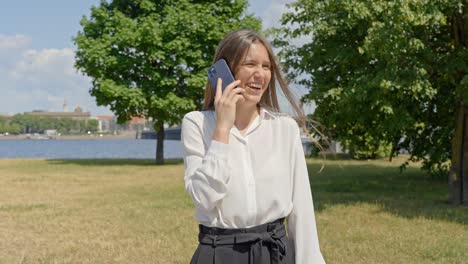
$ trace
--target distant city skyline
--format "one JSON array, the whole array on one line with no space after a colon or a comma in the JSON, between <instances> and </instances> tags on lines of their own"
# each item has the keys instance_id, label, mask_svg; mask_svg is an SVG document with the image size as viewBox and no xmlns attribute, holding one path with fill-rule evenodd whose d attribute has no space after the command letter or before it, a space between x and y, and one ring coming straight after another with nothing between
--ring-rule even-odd
<instances>
[{"instance_id":1,"label":"distant city skyline","mask_svg":"<svg viewBox=\"0 0 468 264\"><path fill-rule=\"evenodd\" d=\"M0 113L10 115L36 110L51 111L62 111L65 100L70 110L78 106L94 115L110 115L114 114L106 107L98 107L88 91L91 86L90 79L77 72L74 66L74 52L75 48L72 39L81 28L79 22L83 16L89 16L91 6L97 6L101 0L86 0L74 1L52 0L34 1L19 0L5 2L0 10L0 91L2 95L0 99ZM281 15L286 9L286 4L292 2L291 0L268 1L264 0L250 0L249 12L262 19L264 28L278 26ZM299 97L304 91L297 91Z\"/></svg>"}]
</instances>

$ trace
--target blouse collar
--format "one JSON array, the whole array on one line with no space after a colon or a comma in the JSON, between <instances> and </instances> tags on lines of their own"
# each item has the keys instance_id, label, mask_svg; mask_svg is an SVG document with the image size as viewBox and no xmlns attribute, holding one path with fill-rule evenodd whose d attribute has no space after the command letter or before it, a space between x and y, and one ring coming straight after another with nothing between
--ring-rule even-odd
<instances>
[{"instance_id":1,"label":"blouse collar","mask_svg":"<svg viewBox=\"0 0 468 264\"><path fill-rule=\"evenodd\" d=\"M267 109L264 107L260 107L260 115L261 119L267 119L272 118L270 119L275 119L276 117L272 111Z\"/></svg>"}]
</instances>

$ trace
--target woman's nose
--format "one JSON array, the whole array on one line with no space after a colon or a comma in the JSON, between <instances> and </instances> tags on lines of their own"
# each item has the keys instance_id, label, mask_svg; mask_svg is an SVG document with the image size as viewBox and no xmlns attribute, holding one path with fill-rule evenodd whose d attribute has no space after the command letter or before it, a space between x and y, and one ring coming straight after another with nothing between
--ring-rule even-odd
<instances>
[{"instance_id":1,"label":"woman's nose","mask_svg":"<svg viewBox=\"0 0 468 264\"><path fill-rule=\"evenodd\" d=\"M258 66L254 67L254 77L264 78L265 77L265 73L262 65L256 65Z\"/></svg>"}]
</instances>

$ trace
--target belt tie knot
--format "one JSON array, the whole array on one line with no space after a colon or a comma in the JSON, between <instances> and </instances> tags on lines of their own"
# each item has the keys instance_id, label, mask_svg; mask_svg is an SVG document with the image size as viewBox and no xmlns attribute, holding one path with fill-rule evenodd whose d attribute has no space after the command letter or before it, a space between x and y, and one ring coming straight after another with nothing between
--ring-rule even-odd
<instances>
[{"instance_id":1,"label":"belt tie knot","mask_svg":"<svg viewBox=\"0 0 468 264\"><path fill-rule=\"evenodd\" d=\"M280 234L276 233L279 231L281 233L281 229L275 229L275 230L268 232L259 234L259 236L256 240L256 243L260 243L267 246L271 248L272 252L271 256L272 260L272 263L281 263L286 253L286 246L282 240L281 239L286 234ZM250 249L251 259L253 259L253 255L252 255L254 247L254 245L252 245Z\"/></svg>"},{"instance_id":2,"label":"belt tie knot","mask_svg":"<svg viewBox=\"0 0 468 264\"><path fill-rule=\"evenodd\" d=\"M222 247L228 245L245 245L249 251L249 263L255 263L255 259L264 256L270 252L269 254L272 264L280 264L284 263L287 249L285 242L286 232L285 227L282 223L275 225L271 231L268 227L268 231L258 232L246 232L243 230L233 234L224 234L221 232L211 232L210 230L217 231L213 228L209 229L205 232L200 231L199 238L200 244L209 245L213 248L213 263L218 263L218 258L216 252L218 247Z\"/></svg>"}]
</instances>

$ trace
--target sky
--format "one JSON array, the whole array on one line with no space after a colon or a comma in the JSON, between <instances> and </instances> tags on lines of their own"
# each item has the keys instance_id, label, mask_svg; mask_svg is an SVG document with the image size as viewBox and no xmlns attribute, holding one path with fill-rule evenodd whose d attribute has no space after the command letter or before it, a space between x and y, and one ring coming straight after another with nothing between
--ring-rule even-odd
<instances>
[{"instance_id":1,"label":"sky","mask_svg":"<svg viewBox=\"0 0 468 264\"><path fill-rule=\"evenodd\" d=\"M11 115L35 110L56 111L62 111L65 102L69 112L79 106L85 111L89 111L93 115L112 115L111 111L106 107L96 105L95 100L88 92L91 86L89 77L83 75L74 68L74 56L75 46L72 39L81 28L79 22L83 16L89 16L91 7L99 4L100 0L43 0L39 1L24 0L4 1L0 10L0 114ZM250 4L248 12L262 19L264 28L278 26L281 14L287 10L286 4L293 0L249 0ZM296 91L299 96L304 91Z\"/></svg>"}]
</instances>

